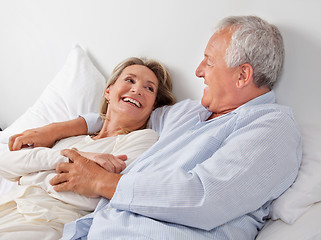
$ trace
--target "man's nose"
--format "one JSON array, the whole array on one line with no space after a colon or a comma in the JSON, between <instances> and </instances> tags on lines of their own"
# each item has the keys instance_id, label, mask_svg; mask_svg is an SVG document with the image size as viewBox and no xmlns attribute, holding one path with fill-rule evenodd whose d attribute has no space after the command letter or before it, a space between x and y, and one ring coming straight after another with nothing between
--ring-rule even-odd
<instances>
[{"instance_id":1,"label":"man's nose","mask_svg":"<svg viewBox=\"0 0 321 240\"><path fill-rule=\"evenodd\" d=\"M204 66L204 61L202 61L197 68L195 72L195 75L200 78L203 77L204 77L204 70L203 72Z\"/></svg>"}]
</instances>

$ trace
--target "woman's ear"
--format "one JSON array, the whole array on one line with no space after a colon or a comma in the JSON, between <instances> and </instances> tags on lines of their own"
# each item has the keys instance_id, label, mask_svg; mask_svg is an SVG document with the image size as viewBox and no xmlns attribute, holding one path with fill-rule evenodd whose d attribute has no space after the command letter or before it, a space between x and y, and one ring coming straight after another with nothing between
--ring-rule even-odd
<instances>
[{"instance_id":1,"label":"woman's ear","mask_svg":"<svg viewBox=\"0 0 321 240\"><path fill-rule=\"evenodd\" d=\"M242 88L246 86L253 81L253 69L251 65L247 63L246 63L239 66L239 77L237 82L236 85L238 88Z\"/></svg>"},{"instance_id":2,"label":"woman's ear","mask_svg":"<svg viewBox=\"0 0 321 240\"><path fill-rule=\"evenodd\" d=\"M107 101L109 101L110 91L110 87L112 86L110 86L106 88L105 91L104 96Z\"/></svg>"}]
</instances>

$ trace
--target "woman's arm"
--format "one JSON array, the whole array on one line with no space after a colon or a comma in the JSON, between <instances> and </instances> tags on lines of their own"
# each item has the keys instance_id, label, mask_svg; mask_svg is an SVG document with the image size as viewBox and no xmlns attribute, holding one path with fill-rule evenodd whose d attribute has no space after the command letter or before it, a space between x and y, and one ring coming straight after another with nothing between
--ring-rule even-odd
<instances>
[{"instance_id":1,"label":"woman's arm","mask_svg":"<svg viewBox=\"0 0 321 240\"><path fill-rule=\"evenodd\" d=\"M95 162L102 167L108 171L108 172L119 173L125 169L126 167L125 161L127 160L127 156L125 155L121 155L115 156L111 154L107 153L101 153L85 152L79 151L73 148L72 150L76 150L80 155L90 160Z\"/></svg>"},{"instance_id":2,"label":"woman's arm","mask_svg":"<svg viewBox=\"0 0 321 240\"><path fill-rule=\"evenodd\" d=\"M56 149L51 149L41 147L33 149L29 149L21 151L8 152L4 153L0 156L0 175L8 180L13 181L19 181L20 177L25 176L31 173L47 170L51 170L55 169L58 163L61 162L68 161L68 159L60 155L60 150Z\"/></svg>"},{"instance_id":3,"label":"woman's arm","mask_svg":"<svg viewBox=\"0 0 321 240\"><path fill-rule=\"evenodd\" d=\"M88 128L85 119L82 117L78 117L78 118L64 122L54 123L38 128L27 130L22 133L11 136L9 140L9 147L10 151L20 150L20 149L31 146L36 147L52 147L54 143L58 140L68 137L73 136L87 134Z\"/></svg>"}]
</instances>

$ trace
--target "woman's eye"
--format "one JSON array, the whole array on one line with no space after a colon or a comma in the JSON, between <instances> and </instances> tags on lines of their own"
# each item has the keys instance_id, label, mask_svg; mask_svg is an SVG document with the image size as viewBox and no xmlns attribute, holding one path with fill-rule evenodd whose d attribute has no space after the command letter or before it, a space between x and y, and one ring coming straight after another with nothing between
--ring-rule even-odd
<instances>
[{"instance_id":1,"label":"woman's eye","mask_svg":"<svg viewBox=\"0 0 321 240\"><path fill-rule=\"evenodd\" d=\"M128 78L124 80L131 83L134 83L134 80L129 78Z\"/></svg>"},{"instance_id":2,"label":"woman's eye","mask_svg":"<svg viewBox=\"0 0 321 240\"><path fill-rule=\"evenodd\" d=\"M148 91L153 92L154 92L154 88L152 87L146 87Z\"/></svg>"}]
</instances>

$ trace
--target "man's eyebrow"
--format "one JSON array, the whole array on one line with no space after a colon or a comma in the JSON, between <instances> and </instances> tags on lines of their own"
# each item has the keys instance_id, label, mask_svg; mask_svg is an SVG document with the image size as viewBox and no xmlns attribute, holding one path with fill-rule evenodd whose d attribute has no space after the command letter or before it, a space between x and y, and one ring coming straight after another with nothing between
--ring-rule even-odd
<instances>
[{"instance_id":1,"label":"man's eyebrow","mask_svg":"<svg viewBox=\"0 0 321 240\"><path fill-rule=\"evenodd\" d=\"M211 56L207 54L204 54L204 56L207 60L212 61L215 59Z\"/></svg>"},{"instance_id":2,"label":"man's eyebrow","mask_svg":"<svg viewBox=\"0 0 321 240\"><path fill-rule=\"evenodd\" d=\"M205 53L204 56L206 58L211 60L213 58L211 56Z\"/></svg>"}]
</instances>

